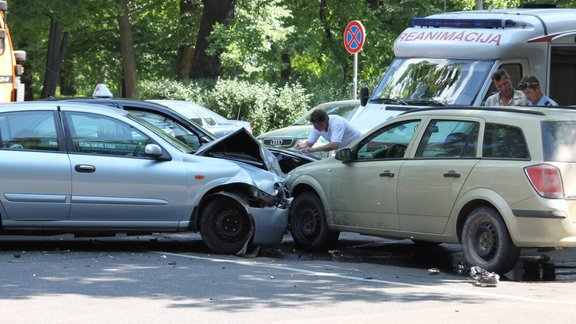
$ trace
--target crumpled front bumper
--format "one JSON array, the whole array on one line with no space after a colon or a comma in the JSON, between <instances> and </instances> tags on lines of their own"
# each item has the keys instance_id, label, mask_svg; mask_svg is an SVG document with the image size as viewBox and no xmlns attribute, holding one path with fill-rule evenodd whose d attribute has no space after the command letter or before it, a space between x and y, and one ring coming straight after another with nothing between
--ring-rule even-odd
<instances>
[{"instance_id":1,"label":"crumpled front bumper","mask_svg":"<svg viewBox=\"0 0 576 324\"><path fill-rule=\"evenodd\" d=\"M261 208L251 207L251 212L253 217L255 230L254 236L252 242L253 245L261 246L277 244L281 241L286 231L288 224L288 213L289 209L286 207L282 208L278 207L269 207Z\"/></svg>"}]
</instances>

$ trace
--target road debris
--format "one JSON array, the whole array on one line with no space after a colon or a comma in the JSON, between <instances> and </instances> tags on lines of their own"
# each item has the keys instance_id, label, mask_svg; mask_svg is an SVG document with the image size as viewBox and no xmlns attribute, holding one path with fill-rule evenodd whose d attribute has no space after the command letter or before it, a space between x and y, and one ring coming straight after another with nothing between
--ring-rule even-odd
<instances>
[{"instance_id":1,"label":"road debris","mask_svg":"<svg viewBox=\"0 0 576 324\"><path fill-rule=\"evenodd\" d=\"M499 282L499 275L493 272L490 272L477 266L470 267L470 275L473 281L474 285L482 287L496 287Z\"/></svg>"}]
</instances>

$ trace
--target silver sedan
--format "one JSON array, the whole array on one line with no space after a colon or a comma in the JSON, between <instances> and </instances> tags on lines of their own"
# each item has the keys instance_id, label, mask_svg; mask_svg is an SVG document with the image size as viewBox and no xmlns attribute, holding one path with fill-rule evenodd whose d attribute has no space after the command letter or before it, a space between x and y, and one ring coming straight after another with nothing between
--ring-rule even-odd
<instances>
[{"instance_id":1,"label":"silver sedan","mask_svg":"<svg viewBox=\"0 0 576 324\"><path fill-rule=\"evenodd\" d=\"M241 129L204 147L201 151L191 155L191 149L156 127L128 112L122 110L79 103L47 102L26 102L0 105L0 204L1 230L5 233L73 233L83 235L96 235L121 233L138 234L159 232L199 231L205 244L216 253L244 253L250 246L275 244L281 240L287 226L289 198L284 189L282 174L274 157L248 132Z\"/></svg>"}]
</instances>

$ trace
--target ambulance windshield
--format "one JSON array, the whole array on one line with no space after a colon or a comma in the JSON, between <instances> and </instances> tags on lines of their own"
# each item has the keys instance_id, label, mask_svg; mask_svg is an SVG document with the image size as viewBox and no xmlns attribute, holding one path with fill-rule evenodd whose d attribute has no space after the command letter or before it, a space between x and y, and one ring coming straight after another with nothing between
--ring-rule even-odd
<instances>
[{"instance_id":1,"label":"ambulance windshield","mask_svg":"<svg viewBox=\"0 0 576 324\"><path fill-rule=\"evenodd\" d=\"M445 59L409 58L396 58L389 67L384 77L371 98L371 102L394 104L421 105L471 105L485 80L494 62L490 61Z\"/></svg>"}]
</instances>

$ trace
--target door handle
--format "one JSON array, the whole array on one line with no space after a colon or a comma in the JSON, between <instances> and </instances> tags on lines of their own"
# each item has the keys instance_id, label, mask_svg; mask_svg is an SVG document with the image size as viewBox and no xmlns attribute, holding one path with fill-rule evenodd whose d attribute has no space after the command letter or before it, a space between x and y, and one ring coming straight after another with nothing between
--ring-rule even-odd
<instances>
[{"instance_id":1,"label":"door handle","mask_svg":"<svg viewBox=\"0 0 576 324\"><path fill-rule=\"evenodd\" d=\"M380 177L394 177L394 173L388 170L384 171L380 173L379 174Z\"/></svg>"},{"instance_id":2,"label":"door handle","mask_svg":"<svg viewBox=\"0 0 576 324\"><path fill-rule=\"evenodd\" d=\"M74 167L75 171L83 173L91 173L95 172L96 168L92 165L79 164Z\"/></svg>"},{"instance_id":3,"label":"door handle","mask_svg":"<svg viewBox=\"0 0 576 324\"><path fill-rule=\"evenodd\" d=\"M448 172L443 174L444 177L450 177L459 178L460 176L460 174L455 172L454 170L450 170L452 171L448 171Z\"/></svg>"}]
</instances>

